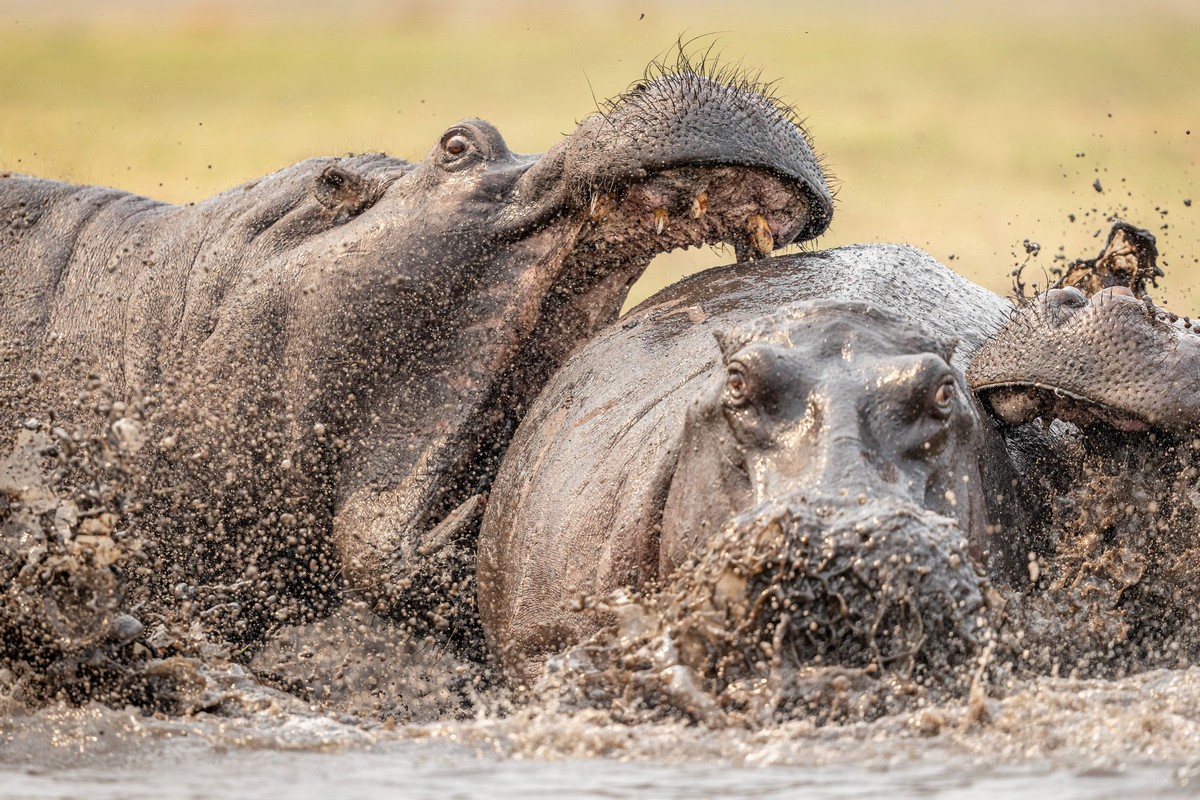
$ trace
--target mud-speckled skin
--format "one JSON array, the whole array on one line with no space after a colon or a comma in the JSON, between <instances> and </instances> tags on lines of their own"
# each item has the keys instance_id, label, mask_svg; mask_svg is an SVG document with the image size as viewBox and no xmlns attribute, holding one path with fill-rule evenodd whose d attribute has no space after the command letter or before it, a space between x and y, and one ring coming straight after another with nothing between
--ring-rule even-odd
<instances>
[{"instance_id":1,"label":"mud-speckled skin","mask_svg":"<svg viewBox=\"0 0 1200 800\"><path fill-rule=\"evenodd\" d=\"M1146 303L1124 288L1106 288L1089 297L1076 288L1051 289L1022 306L1003 329L973 358L968 376L975 391L1007 424L1019 424L1039 416L1053 416L1083 423L1096 419L1127 428L1146 426L1180 431L1194 429L1200 419L1200 337L1190 324Z\"/></svg>"},{"instance_id":2,"label":"mud-speckled skin","mask_svg":"<svg viewBox=\"0 0 1200 800\"><path fill-rule=\"evenodd\" d=\"M182 497L172 519L191 514L200 530L180 531L175 562L155 565L165 586L252 586L241 607L242 621L258 612L277 622L297 618L283 596L305 582L310 596L338 597L344 585L386 604L419 594L422 564L456 540L469 551L482 500L519 413L570 350L617 316L628 288L656 252L683 244L746 238L747 218L757 221L760 249L814 236L828 226L831 196L807 139L786 110L752 90L686 70L639 84L543 156L515 155L487 122L466 119L446 131L423 162L411 163L381 155L312 159L195 204L172 205L118 191L0 173L0 445L22 420L65 414L92 373L132 408L149 396L160 428L148 437L164 469L182 469L155 497ZM425 598L432 623L443 627L449 596ZM682 214L706 190L712 209L694 218ZM428 567L456 593L460 576L435 563Z\"/></svg>"},{"instance_id":3,"label":"mud-speckled skin","mask_svg":"<svg viewBox=\"0 0 1200 800\"><path fill-rule=\"evenodd\" d=\"M584 347L553 377L517 432L494 487L481 532L478 557L480 609L488 639L515 679L533 680L546 653L579 640L605 624L603 613L571 610L578 598L602 595L623 586L640 587L665 577L667 543L659 540L672 525L663 515L677 470L695 453L680 454L688 408L712 383L723 358L714 335L804 300L866 301L922 328L944 342L954 342L952 362L959 376L972 355L1009 317L1010 303L960 277L914 248L894 245L859 245L715 269L690 277L651 298ZM710 465L716 525L744 508L720 509L722 475L732 467L702 452L697 460ZM1002 445L976 442L966 437L955 446L996 448L995 463L1005 461ZM976 486L995 477L985 476L966 486L961 506L967 509ZM857 323L889 330L886 324L866 315Z\"/></svg>"}]
</instances>

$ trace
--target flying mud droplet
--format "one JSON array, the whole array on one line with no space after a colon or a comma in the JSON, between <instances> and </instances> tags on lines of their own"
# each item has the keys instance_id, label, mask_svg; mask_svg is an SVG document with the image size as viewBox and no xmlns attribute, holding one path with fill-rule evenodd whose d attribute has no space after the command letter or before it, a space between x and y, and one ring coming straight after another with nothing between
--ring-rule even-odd
<instances>
[{"instance_id":1,"label":"flying mud droplet","mask_svg":"<svg viewBox=\"0 0 1200 800\"><path fill-rule=\"evenodd\" d=\"M136 421L127 417L122 417L112 424L111 428L120 445L131 454L137 453L144 444L145 439L140 426Z\"/></svg>"},{"instance_id":2,"label":"flying mud droplet","mask_svg":"<svg viewBox=\"0 0 1200 800\"><path fill-rule=\"evenodd\" d=\"M691 207L691 215L693 219L698 219L706 214L708 206L708 197L707 192L701 192L693 199Z\"/></svg>"}]
</instances>

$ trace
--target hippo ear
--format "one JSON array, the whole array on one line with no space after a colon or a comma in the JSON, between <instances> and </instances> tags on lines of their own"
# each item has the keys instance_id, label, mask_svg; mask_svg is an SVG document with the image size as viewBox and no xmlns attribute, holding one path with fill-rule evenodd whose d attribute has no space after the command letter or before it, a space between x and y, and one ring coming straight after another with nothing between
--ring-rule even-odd
<instances>
[{"instance_id":1,"label":"hippo ear","mask_svg":"<svg viewBox=\"0 0 1200 800\"><path fill-rule=\"evenodd\" d=\"M325 168L314 181L313 193L319 203L330 211L334 217L334 224L341 224L366 210L378 199L379 187L376 182L361 174L347 169L336 163Z\"/></svg>"},{"instance_id":2,"label":"hippo ear","mask_svg":"<svg viewBox=\"0 0 1200 800\"><path fill-rule=\"evenodd\" d=\"M942 351L941 356L947 363L951 362L961 340L957 337L949 337L942 340Z\"/></svg>"},{"instance_id":3,"label":"hippo ear","mask_svg":"<svg viewBox=\"0 0 1200 800\"><path fill-rule=\"evenodd\" d=\"M723 362L728 362L729 358L742 348L743 338L735 332L720 330L714 330L713 335L720 349Z\"/></svg>"}]
</instances>

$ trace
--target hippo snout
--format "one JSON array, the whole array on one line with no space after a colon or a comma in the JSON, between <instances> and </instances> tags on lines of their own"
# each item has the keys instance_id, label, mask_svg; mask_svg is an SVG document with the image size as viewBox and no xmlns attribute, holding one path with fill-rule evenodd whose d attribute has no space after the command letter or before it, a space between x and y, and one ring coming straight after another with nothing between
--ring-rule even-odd
<instances>
[{"instance_id":1,"label":"hippo snout","mask_svg":"<svg viewBox=\"0 0 1200 800\"><path fill-rule=\"evenodd\" d=\"M936 676L976 655L986 637L986 583L968 554L964 533L955 520L908 503L830 499L820 505L792 498L763 503L731 520L700 556L694 569L681 571L668 591L679 607L709 612L681 617L676 639L682 661L698 671L750 675L771 663L793 669L815 666L838 666L864 670L869 674L892 673L905 677Z\"/></svg>"},{"instance_id":2,"label":"hippo snout","mask_svg":"<svg viewBox=\"0 0 1200 800\"><path fill-rule=\"evenodd\" d=\"M976 455L981 425L962 372L952 364L952 345L862 304L795 307L742 329L718 334L723 361L687 412L680 452L663 515L662 565L667 573L687 559L722 522L741 510L772 501L826 509L877 502L916 506L954 519L963 530L981 527L982 488Z\"/></svg>"},{"instance_id":3,"label":"hippo snout","mask_svg":"<svg viewBox=\"0 0 1200 800\"><path fill-rule=\"evenodd\" d=\"M1124 431L1144 431L1153 428L1190 434L1200 413L1200 340L1190 320L1183 320L1123 286L1109 286L1090 296L1069 286L1050 290L1018 307L1007 326L977 352L968 375L972 387L992 414L1005 425L1018 426L1038 417L1062 419L1086 428L1099 423Z\"/></svg>"}]
</instances>

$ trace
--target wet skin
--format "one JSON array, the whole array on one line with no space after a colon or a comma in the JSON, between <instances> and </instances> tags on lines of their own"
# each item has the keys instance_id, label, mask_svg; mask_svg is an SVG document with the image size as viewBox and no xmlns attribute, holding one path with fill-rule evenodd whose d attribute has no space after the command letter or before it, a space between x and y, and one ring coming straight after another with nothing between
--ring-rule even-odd
<instances>
[{"instance_id":1,"label":"wet skin","mask_svg":"<svg viewBox=\"0 0 1200 800\"><path fill-rule=\"evenodd\" d=\"M1069 487L1080 465L1065 462L1067 439L1103 437L1104 431L1195 426L1191 392L1171 393L1171 385L1196 380L1193 333L1117 285L1088 298L1076 289L1057 289L1019 308L973 285L917 251L893 246L861 246L729 267L699 275L661 293L587 345L560 370L527 415L497 479L480 539L480 601L485 631L515 682L533 682L546 655L581 640L612 622L601 604L586 603L622 587L646 588L674 578L727 525L759 506L793 506L836 521L861 503L886 515L912 516L912 508L949 520L976 560L998 585L1019 588L1029 579L1026 556L1041 543L1052 494ZM907 536L946 536L946 525L932 525L923 533L904 522ZM981 404L962 374L968 367L985 402ZM804 297L820 302L788 307ZM1061 420L1079 421L1082 432Z\"/></svg>"},{"instance_id":2,"label":"wet skin","mask_svg":"<svg viewBox=\"0 0 1200 800\"><path fill-rule=\"evenodd\" d=\"M1193 429L1200 418L1200 338L1189 322L1147 303L1125 287L1104 288L1090 298L1074 286L1049 290L1019 310L1005 328L973 361L970 372L972 385L989 408L1007 425L1018 425L1039 417L1063 419L1084 426L1099 421L1131 432L1153 428L1181 432Z\"/></svg>"},{"instance_id":3,"label":"wet skin","mask_svg":"<svg viewBox=\"0 0 1200 800\"><path fill-rule=\"evenodd\" d=\"M1001 424L1010 428L1038 419L1061 419L1086 427L1096 423L1127 431L1160 430L1186 434L1200 418L1200 345L1191 321L1154 305L1147 292L1164 273L1157 265L1158 250L1154 235L1124 221L1115 222L1098 257L1073 261L1052 289L1021 302L1004 327L974 356L968 373L972 387Z\"/></svg>"},{"instance_id":4,"label":"wet skin","mask_svg":"<svg viewBox=\"0 0 1200 800\"><path fill-rule=\"evenodd\" d=\"M162 523L149 581L164 592L192 594L198 607L233 608L224 633L249 638L337 602L346 588L421 629L449 627L469 591L474 532L500 456L524 408L566 354L616 317L628 289L655 253L685 245L729 241L748 259L822 232L831 218L831 196L810 146L788 111L745 85L727 85L686 68L636 85L543 156L513 154L491 124L469 118L447 129L418 164L380 155L312 159L195 204L175 206L113 190L4 174L0 179L0 441L8 444L18 421L89 422L77 399L82 389L104 392L103 408L146 427L147 514Z\"/></svg>"}]
</instances>

